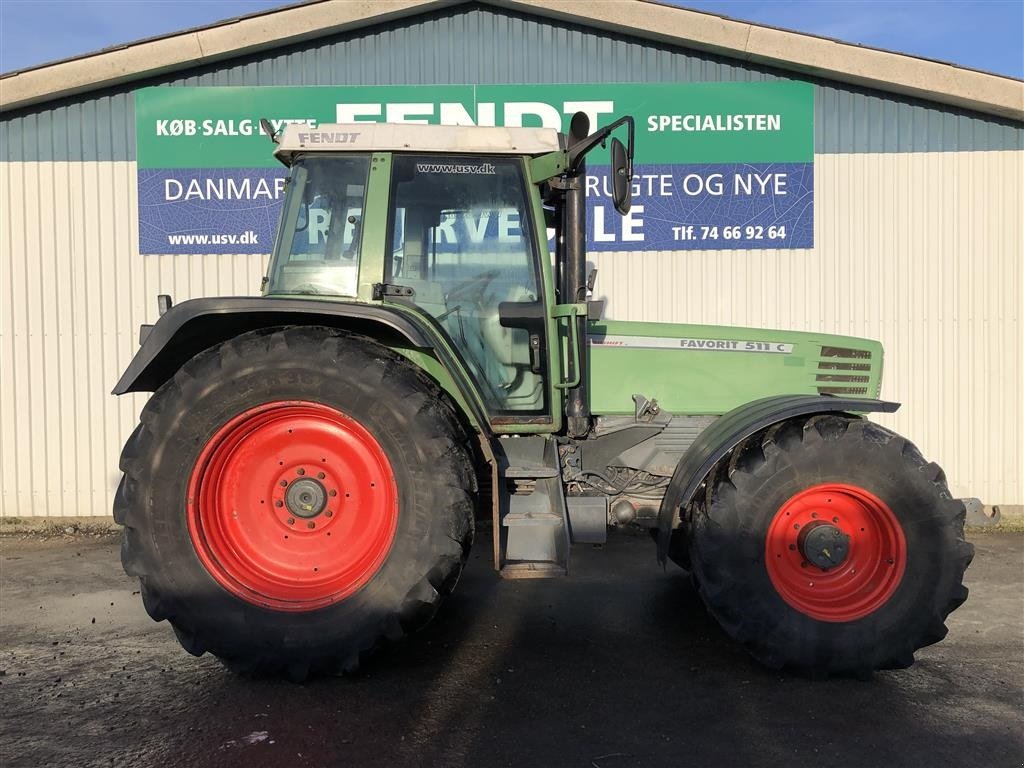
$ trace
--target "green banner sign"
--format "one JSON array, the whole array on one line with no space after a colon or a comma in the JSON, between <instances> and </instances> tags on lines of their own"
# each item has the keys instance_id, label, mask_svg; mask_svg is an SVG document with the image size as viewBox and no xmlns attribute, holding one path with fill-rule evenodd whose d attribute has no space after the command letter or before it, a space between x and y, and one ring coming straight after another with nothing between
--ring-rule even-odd
<instances>
[{"instance_id":1,"label":"green banner sign","mask_svg":"<svg viewBox=\"0 0 1024 768\"><path fill-rule=\"evenodd\" d=\"M567 130L570 117L578 110L589 113L594 128L624 114L633 114L637 124L637 163L811 162L813 154L813 85L800 82L762 82L754 83L681 83L550 85L291 87L162 87L142 89L135 94L139 168L274 167L269 144L260 133L259 118L266 117L277 127L293 121L314 125L339 122L406 122L543 127Z\"/></svg>"}]
</instances>

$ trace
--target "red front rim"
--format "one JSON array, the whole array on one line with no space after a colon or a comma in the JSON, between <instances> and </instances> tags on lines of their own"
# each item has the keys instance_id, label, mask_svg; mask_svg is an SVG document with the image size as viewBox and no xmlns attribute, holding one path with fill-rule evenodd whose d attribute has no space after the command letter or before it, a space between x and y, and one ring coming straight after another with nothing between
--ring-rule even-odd
<instances>
[{"instance_id":1,"label":"red front rim","mask_svg":"<svg viewBox=\"0 0 1024 768\"><path fill-rule=\"evenodd\" d=\"M817 485L796 494L784 503L770 523L765 541L765 557L768 574L779 595L793 608L815 619L832 622L847 622L862 618L877 610L889 600L901 582L906 564L906 543L902 527L892 510L880 498L857 486L837 483ZM845 558L836 567L822 568L809 561L803 548L800 533L806 526L819 526L823 524L839 530L847 548Z\"/></svg>"},{"instance_id":2,"label":"red front rim","mask_svg":"<svg viewBox=\"0 0 1024 768\"><path fill-rule=\"evenodd\" d=\"M241 413L220 428L205 446L191 474L188 487L187 516L190 536L200 560L216 581L228 591L253 604L286 611L309 611L343 600L368 582L384 561L394 539L398 518L397 488L390 463L377 440L359 423L337 410L315 402L283 401L264 404Z\"/></svg>"}]
</instances>

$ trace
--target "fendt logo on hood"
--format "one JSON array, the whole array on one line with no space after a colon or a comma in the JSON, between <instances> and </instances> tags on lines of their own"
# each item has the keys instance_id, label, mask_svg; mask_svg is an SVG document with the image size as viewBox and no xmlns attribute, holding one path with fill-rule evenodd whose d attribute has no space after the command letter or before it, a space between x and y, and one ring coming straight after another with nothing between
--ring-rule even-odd
<instances>
[{"instance_id":1,"label":"fendt logo on hood","mask_svg":"<svg viewBox=\"0 0 1024 768\"><path fill-rule=\"evenodd\" d=\"M301 145L320 144L327 144L331 145L344 144L354 144L361 134L360 132L318 131L312 132L302 132L298 133L298 140Z\"/></svg>"}]
</instances>

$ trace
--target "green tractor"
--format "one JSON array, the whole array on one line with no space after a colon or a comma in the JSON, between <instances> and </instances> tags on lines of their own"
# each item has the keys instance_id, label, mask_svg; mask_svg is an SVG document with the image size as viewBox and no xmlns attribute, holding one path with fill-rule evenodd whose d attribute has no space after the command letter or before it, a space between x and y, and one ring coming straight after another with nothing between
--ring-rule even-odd
<instances>
[{"instance_id":1,"label":"green tractor","mask_svg":"<svg viewBox=\"0 0 1024 768\"><path fill-rule=\"evenodd\" d=\"M609 526L649 527L660 563L670 559L690 571L702 599L727 632L767 666L854 675L911 665L914 651L945 636L945 617L967 597L962 578L974 549L963 540L964 504L950 495L942 471L905 439L863 417L899 407L879 399L883 349L865 339L760 329L605 321L586 268L585 156L597 146L610 147L610 194L619 214L630 210L634 122L627 116L593 133L581 113L565 135L548 129L374 124L287 127L274 153L290 170L278 233L260 297L203 298L174 305L161 295L159 322L142 328L141 347L113 392L153 391L123 452L114 515L124 529L122 556L125 571L140 578L144 605L154 620L169 620L186 651L212 652L234 671L305 675L351 671L375 648L425 625L457 583L480 519L492 519L494 566L503 578L535 578L567 575L573 543L603 543Z\"/></svg>"}]
</instances>

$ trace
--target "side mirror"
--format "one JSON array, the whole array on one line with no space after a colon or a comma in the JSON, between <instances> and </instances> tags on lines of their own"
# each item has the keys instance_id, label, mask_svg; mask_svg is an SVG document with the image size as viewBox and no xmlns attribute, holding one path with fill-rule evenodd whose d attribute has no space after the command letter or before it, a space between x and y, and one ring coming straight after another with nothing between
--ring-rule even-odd
<instances>
[{"instance_id":1,"label":"side mirror","mask_svg":"<svg viewBox=\"0 0 1024 768\"><path fill-rule=\"evenodd\" d=\"M260 118L259 123L262 133L266 135L272 143L278 144L278 138L276 133L274 130L272 125L268 119L264 118Z\"/></svg>"},{"instance_id":2,"label":"side mirror","mask_svg":"<svg viewBox=\"0 0 1024 768\"><path fill-rule=\"evenodd\" d=\"M625 147L619 139L613 138L611 142L611 155L612 193L613 203L616 211L622 215L627 214L631 207L632 167Z\"/></svg>"}]
</instances>

